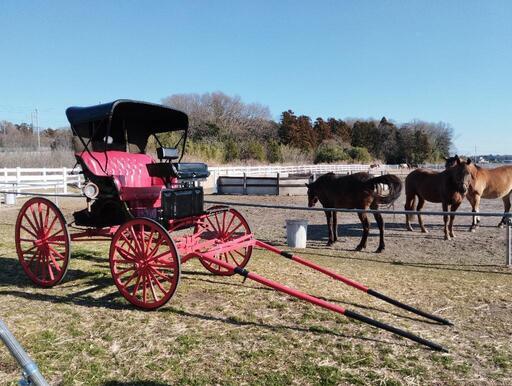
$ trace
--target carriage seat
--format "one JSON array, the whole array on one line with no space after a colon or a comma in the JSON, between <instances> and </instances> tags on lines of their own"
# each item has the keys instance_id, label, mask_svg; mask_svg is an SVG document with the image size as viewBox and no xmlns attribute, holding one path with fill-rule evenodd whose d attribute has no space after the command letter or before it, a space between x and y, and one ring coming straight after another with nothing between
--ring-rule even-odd
<instances>
[{"instance_id":1,"label":"carriage seat","mask_svg":"<svg viewBox=\"0 0 512 386\"><path fill-rule=\"evenodd\" d=\"M77 154L89 171L93 174L100 177L112 176L119 191L121 200L125 201L142 200L148 200L155 201L159 200L161 191L165 186L162 178L154 177L150 176L147 169L147 164L154 164L153 158L146 154L134 154L122 151L111 150L104 152L96 152ZM106 170L102 170L106 166Z\"/></svg>"}]
</instances>

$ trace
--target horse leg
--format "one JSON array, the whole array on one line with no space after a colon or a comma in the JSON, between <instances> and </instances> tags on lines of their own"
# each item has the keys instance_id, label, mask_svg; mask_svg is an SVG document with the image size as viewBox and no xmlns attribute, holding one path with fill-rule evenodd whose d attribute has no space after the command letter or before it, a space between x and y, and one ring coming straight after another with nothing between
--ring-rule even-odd
<instances>
[{"instance_id":1,"label":"horse leg","mask_svg":"<svg viewBox=\"0 0 512 386\"><path fill-rule=\"evenodd\" d=\"M367 240L369 232L370 226L368 218L366 213L358 213L358 216L363 226L363 233L362 238L359 244L356 248L356 251L361 251L361 250L366 248Z\"/></svg>"},{"instance_id":2,"label":"horse leg","mask_svg":"<svg viewBox=\"0 0 512 386\"><path fill-rule=\"evenodd\" d=\"M449 227L449 233L450 237L455 238L455 236L453 230L453 224L455 216L453 213L451 216L450 214ZM450 210L452 211L450 212L455 212L461 204L461 202L453 204L452 203Z\"/></svg>"},{"instance_id":3,"label":"horse leg","mask_svg":"<svg viewBox=\"0 0 512 386\"><path fill-rule=\"evenodd\" d=\"M406 197L405 208L403 209L408 210L413 210L415 202L415 195L409 196L411 195L407 195ZM412 215L407 214L406 217L406 227L408 231L413 231L413 229L410 223L410 222Z\"/></svg>"},{"instance_id":4,"label":"horse leg","mask_svg":"<svg viewBox=\"0 0 512 386\"><path fill-rule=\"evenodd\" d=\"M470 203L472 207L472 212L478 213L479 211L480 200L481 196L475 193L473 193L475 194L469 194L468 193L467 198ZM476 215L472 217L472 225L470 226L470 230L471 232L475 232L479 225L480 221L480 217Z\"/></svg>"},{"instance_id":5,"label":"horse leg","mask_svg":"<svg viewBox=\"0 0 512 386\"><path fill-rule=\"evenodd\" d=\"M332 212L333 216L333 237L335 243L338 239L337 224L337 212L335 211Z\"/></svg>"},{"instance_id":6,"label":"horse leg","mask_svg":"<svg viewBox=\"0 0 512 386\"><path fill-rule=\"evenodd\" d=\"M448 215L443 215L444 225L444 240L449 240L450 238L448 232ZM445 202L442 203L442 208L443 212L447 212L448 210L448 204Z\"/></svg>"},{"instance_id":7,"label":"horse leg","mask_svg":"<svg viewBox=\"0 0 512 386\"><path fill-rule=\"evenodd\" d=\"M384 236L384 221L382 215L379 213L374 213L374 217L377 223L379 230L379 245L376 251L376 253L380 253L381 252L385 249ZM373 206L372 204L371 209L378 209L377 205Z\"/></svg>"},{"instance_id":8,"label":"horse leg","mask_svg":"<svg viewBox=\"0 0 512 386\"><path fill-rule=\"evenodd\" d=\"M512 190L509 194L504 197L503 196L504 208L504 212L506 213L510 212L511 206L511 198ZM501 229L507 222L507 216L503 216L503 217L498 225Z\"/></svg>"},{"instance_id":9,"label":"horse leg","mask_svg":"<svg viewBox=\"0 0 512 386\"><path fill-rule=\"evenodd\" d=\"M332 211L325 211L326 219L327 219L328 235L328 239L327 246L331 246L334 242L334 239L332 229Z\"/></svg>"},{"instance_id":10,"label":"horse leg","mask_svg":"<svg viewBox=\"0 0 512 386\"><path fill-rule=\"evenodd\" d=\"M416 208L417 211L420 212L423 207L425 203L425 199L419 196L418 204ZM420 214L418 213L418 220L421 230L422 233L428 233L428 232L424 226L422 218Z\"/></svg>"}]
</instances>

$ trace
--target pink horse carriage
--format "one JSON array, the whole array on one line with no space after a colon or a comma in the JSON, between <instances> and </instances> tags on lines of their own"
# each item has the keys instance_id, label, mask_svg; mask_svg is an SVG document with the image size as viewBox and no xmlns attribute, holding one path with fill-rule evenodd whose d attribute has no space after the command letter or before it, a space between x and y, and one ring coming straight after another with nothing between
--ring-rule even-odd
<instances>
[{"instance_id":1,"label":"pink horse carriage","mask_svg":"<svg viewBox=\"0 0 512 386\"><path fill-rule=\"evenodd\" d=\"M239 275L319 306L408 338L436 350L445 350L442 346L405 331L380 322L321 299L250 272L246 268L255 247L266 249L324 274L394 305L444 324L451 324L446 320L404 304L354 281L290 253L280 250L255 238L245 218L235 209L225 206L217 206L203 210L203 190L198 183L210 175L206 164L181 162L187 141L188 117L184 113L164 106L128 100L118 100L113 102L89 107L69 107L66 112L74 137L76 157L85 178L83 190L87 207L74 213L72 222L68 224L60 209L46 198L34 197L25 202L18 215L15 231L15 240L18 257L24 272L37 286L50 287L61 282L65 277L71 255L71 241L110 240L109 262L113 280L122 296L134 306L144 309L155 309L162 306L171 299L179 284L182 264L196 257L207 270L216 275ZM158 162L145 152L149 141L155 142ZM178 139L174 147L163 147L161 135Z\"/></svg>"}]
</instances>

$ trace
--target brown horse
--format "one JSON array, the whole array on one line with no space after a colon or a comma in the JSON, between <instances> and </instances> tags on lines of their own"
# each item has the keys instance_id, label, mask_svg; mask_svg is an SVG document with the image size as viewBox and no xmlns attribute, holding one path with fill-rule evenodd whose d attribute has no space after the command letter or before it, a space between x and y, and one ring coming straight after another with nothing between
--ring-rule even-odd
<instances>
[{"instance_id":1,"label":"brown horse","mask_svg":"<svg viewBox=\"0 0 512 386\"><path fill-rule=\"evenodd\" d=\"M437 203L442 203L442 208L444 212L448 212L448 206L450 206L450 211L455 212L463 201L464 197L468 190L471 183L471 175L470 171L471 159L464 162L457 158L453 167L447 169L442 172L438 172L426 169L417 169L413 171L406 177L405 184L406 197L405 210L413 210L416 197L418 197L417 211L421 211L425 201ZM450 220L448 226L448 215L444 216L444 228L445 240L455 237L453 230L454 215L450 215ZM427 233L420 214L418 214L418 221L422 232ZM410 224L411 215L406 215L406 226L409 231L413 230Z\"/></svg>"},{"instance_id":2,"label":"brown horse","mask_svg":"<svg viewBox=\"0 0 512 386\"><path fill-rule=\"evenodd\" d=\"M386 175L373 178L367 173L362 172L344 176L337 176L333 173L324 174L311 184L305 184L308 188L308 206L313 207L319 200L324 208L369 209L378 209L378 204L389 204L393 202L399 197L402 187L401 179L393 175ZM327 246L332 245L337 239L337 211L325 211L329 235ZM363 226L363 236L356 250L360 251L366 247L370 226L366 213L357 213ZM379 245L376 251L378 253L385 249L384 238L384 222L380 213L373 213L380 232L380 238Z\"/></svg>"},{"instance_id":3,"label":"brown horse","mask_svg":"<svg viewBox=\"0 0 512 386\"><path fill-rule=\"evenodd\" d=\"M503 166L490 169L480 167L472 163L470 167L472 178L472 183L468 191L466 196L472 207L472 211L478 213L481 198L488 199L495 199L500 198L503 200L505 213L509 212L511 207L512 179L512 166ZM456 165L457 155L453 157L445 158L446 162L445 167L448 168ZM480 222L480 216L474 216L470 230L475 231ZM506 224L506 215L501 220L498 226L501 227Z\"/></svg>"}]
</instances>

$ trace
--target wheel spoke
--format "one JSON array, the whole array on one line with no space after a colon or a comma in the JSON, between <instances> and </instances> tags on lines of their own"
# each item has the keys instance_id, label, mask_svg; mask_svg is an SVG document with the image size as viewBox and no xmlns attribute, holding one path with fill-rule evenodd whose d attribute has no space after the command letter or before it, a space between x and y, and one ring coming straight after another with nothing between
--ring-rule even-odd
<instances>
[{"instance_id":1,"label":"wheel spoke","mask_svg":"<svg viewBox=\"0 0 512 386\"><path fill-rule=\"evenodd\" d=\"M141 277L139 274L137 277L137 280L133 290L132 295L134 297L136 297L136 293L138 292L138 289L140 285Z\"/></svg>"},{"instance_id":2,"label":"wheel spoke","mask_svg":"<svg viewBox=\"0 0 512 386\"><path fill-rule=\"evenodd\" d=\"M158 302L159 298L156 294L155 289L153 283L152 277L149 277L149 281L148 279L150 286L150 288L154 301ZM152 274L149 270L148 272L148 276L152 276Z\"/></svg>"},{"instance_id":3,"label":"wheel spoke","mask_svg":"<svg viewBox=\"0 0 512 386\"><path fill-rule=\"evenodd\" d=\"M236 266L239 266L240 264L236 259L232 252L230 250L229 254L232 260L235 262Z\"/></svg>"},{"instance_id":4,"label":"wheel spoke","mask_svg":"<svg viewBox=\"0 0 512 386\"><path fill-rule=\"evenodd\" d=\"M53 239L59 234L65 231L64 230L62 227L61 229L55 232L46 239L48 239L52 241L54 241Z\"/></svg>"},{"instance_id":5,"label":"wheel spoke","mask_svg":"<svg viewBox=\"0 0 512 386\"><path fill-rule=\"evenodd\" d=\"M129 284L137 275L137 272L134 268L134 272L130 276L127 281L122 284L127 288ZM115 273L114 276L118 278L120 278L121 275L117 273Z\"/></svg>"},{"instance_id":6,"label":"wheel spoke","mask_svg":"<svg viewBox=\"0 0 512 386\"><path fill-rule=\"evenodd\" d=\"M228 239L233 235L236 230L240 228L243 224L241 221L238 226L237 226L228 234L225 235L226 239Z\"/></svg>"},{"instance_id":7,"label":"wheel spoke","mask_svg":"<svg viewBox=\"0 0 512 386\"><path fill-rule=\"evenodd\" d=\"M36 239L39 239L39 237L27 228L25 226L21 225L20 224L20 228L24 230ZM22 239L25 240L27 239ZM29 241L28 239L27 241ZM30 241L32 241L31 239Z\"/></svg>"},{"instance_id":8,"label":"wheel spoke","mask_svg":"<svg viewBox=\"0 0 512 386\"><path fill-rule=\"evenodd\" d=\"M215 213L215 219L217 226L217 228L218 232L222 232L222 228L219 222L218 215L218 213Z\"/></svg>"},{"instance_id":9,"label":"wheel spoke","mask_svg":"<svg viewBox=\"0 0 512 386\"><path fill-rule=\"evenodd\" d=\"M59 218L60 217L56 216L55 217L52 221L48 227L48 231L49 230L53 229L53 227L55 224L55 223ZM64 226L61 226L61 230L62 228Z\"/></svg>"},{"instance_id":10,"label":"wheel spoke","mask_svg":"<svg viewBox=\"0 0 512 386\"><path fill-rule=\"evenodd\" d=\"M26 211L23 215L23 218L26 219L34 231L37 233L39 229L36 227L27 215Z\"/></svg>"},{"instance_id":11,"label":"wheel spoke","mask_svg":"<svg viewBox=\"0 0 512 386\"><path fill-rule=\"evenodd\" d=\"M137 254L142 255L142 251L143 252L139 243L133 227L132 225L130 228L129 226L129 231L133 239L134 248L135 248Z\"/></svg>"},{"instance_id":12,"label":"wheel spoke","mask_svg":"<svg viewBox=\"0 0 512 386\"><path fill-rule=\"evenodd\" d=\"M166 290L165 290L160 282L153 272L150 270L149 272L152 278L164 296L167 292Z\"/></svg>"},{"instance_id":13,"label":"wheel spoke","mask_svg":"<svg viewBox=\"0 0 512 386\"><path fill-rule=\"evenodd\" d=\"M115 247L118 252L124 259L129 261L136 262L138 259L134 255L130 253L126 250L121 247L116 245Z\"/></svg>"},{"instance_id":14,"label":"wheel spoke","mask_svg":"<svg viewBox=\"0 0 512 386\"><path fill-rule=\"evenodd\" d=\"M25 250L22 250L23 254L25 254L33 250L34 249L38 247L35 245L33 245L33 246Z\"/></svg>"},{"instance_id":15,"label":"wheel spoke","mask_svg":"<svg viewBox=\"0 0 512 386\"><path fill-rule=\"evenodd\" d=\"M36 215L33 209L33 208L32 204L29 208L32 215L33 220L37 230L40 231L41 229L41 227L38 222L37 219Z\"/></svg>"},{"instance_id":16,"label":"wheel spoke","mask_svg":"<svg viewBox=\"0 0 512 386\"><path fill-rule=\"evenodd\" d=\"M62 260L66 259L65 258L62 254L55 249L49 245L48 246L49 250L55 254Z\"/></svg>"},{"instance_id":17,"label":"wheel spoke","mask_svg":"<svg viewBox=\"0 0 512 386\"><path fill-rule=\"evenodd\" d=\"M44 223L42 211L41 206L41 202L39 202L38 205L38 211L40 223L41 229L45 230L44 229ZM48 205L47 208L49 208Z\"/></svg>"},{"instance_id":18,"label":"wheel spoke","mask_svg":"<svg viewBox=\"0 0 512 386\"><path fill-rule=\"evenodd\" d=\"M49 218L50 211L50 207L48 204L46 207L46 211L45 220L43 226L46 227L47 227Z\"/></svg>"},{"instance_id":19,"label":"wheel spoke","mask_svg":"<svg viewBox=\"0 0 512 386\"><path fill-rule=\"evenodd\" d=\"M148 240L146 244L145 250L145 254L146 256L149 252L152 242L154 234L154 229L151 229L151 232L148 238Z\"/></svg>"},{"instance_id":20,"label":"wheel spoke","mask_svg":"<svg viewBox=\"0 0 512 386\"><path fill-rule=\"evenodd\" d=\"M147 254L146 260L149 261L155 260L153 258L160 247L163 243L164 242L164 238L162 237L160 237L153 248L151 252L152 253Z\"/></svg>"},{"instance_id":21,"label":"wheel spoke","mask_svg":"<svg viewBox=\"0 0 512 386\"><path fill-rule=\"evenodd\" d=\"M51 261L56 269L57 269L57 271L61 272L62 270L61 266L58 264L55 258L51 253L50 256Z\"/></svg>"},{"instance_id":22,"label":"wheel spoke","mask_svg":"<svg viewBox=\"0 0 512 386\"><path fill-rule=\"evenodd\" d=\"M164 279L170 282L172 282L172 279L164 274L162 273L158 270L152 267L151 268L151 269L154 273L158 275Z\"/></svg>"}]
</instances>

